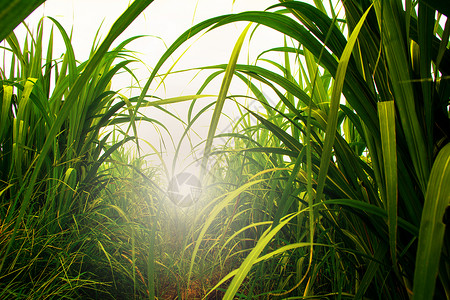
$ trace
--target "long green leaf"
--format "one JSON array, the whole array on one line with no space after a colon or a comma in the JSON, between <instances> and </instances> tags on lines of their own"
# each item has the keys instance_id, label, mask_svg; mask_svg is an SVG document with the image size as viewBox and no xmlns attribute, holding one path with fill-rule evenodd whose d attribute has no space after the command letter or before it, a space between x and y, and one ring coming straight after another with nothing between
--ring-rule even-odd
<instances>
[{"instance_id":1,"label":"long green leaf","mask_svg":"<svg viewBox=\"0 0 450 300\"><path fill-rule=\"evenodd\" d=\"M376 261L381 261L385 255L387 251L387 247L384 247L384 244L380 244L378 249L375 251L374 260L371 260L363 277L357 290L357 292L354 299L358 300L363 298L363 296L370 285L372 281L375 276L377 271L380 266L380 264Z\"/></svg>"},{"instance_id":2,"label":"long green leaf","mask_svg":"<svg viewBox=\"0 0 450 300\"><path fill-rule=\"evenodd\" d=\"M352 33L341 57L339 63L338 68L333 86L330 104L330 108L327 121L326 135L321 159L316 198L317 202L321 200L332 152L333 144L334 143L337 126L338 109L340 104L341 96L347 68L353 49L362 26L372 6L370 6L361 18Z\"/></svg>"},{"instance_id":3,"label":"long green leaf","mask_svg":"<svg viewBox=\"0 0 450 300\"><path fill-rule=\"evenodd\" d=\"M450 204L450 143L441 149L433 165L428 183L422 215L418 241L418 246L416 258L416 266L414 274L413 300L431 299L434 293L439 267L439 262L441 255L446 227L442 220L446 209Z\"/></svg>"},{"instance_id":4,"label":"long green leaf","mask_svg":"<svg viewBox=\"0 0 450 300\"><path fill-rule=\"evenodd\" d=\"M232 52L229 62L227 66L219 93L215 108L213 114L209 128L208 134L205 145L204 155L202 161L202 167L201 171L203 175L206 170L207 161L210 153L215 133L224 104L234 73L239 55L244 41L246 37L248 30L250 29L251 23L246 26L246 27L238 39Z\"/></svg>"},{"instance_id":5,"label":"long green leaf","mask_svg":"<svg viewBox=\"0 0 450 300\"><path fill-rule=\"evenodd\" d=\"M8 36L13 30L17 26L32 12L40 5L46 1L44 0L0 0L0 42Z\"/></svg>"},{"instance_id":6,"label":"long green leaf","mask_svg":"<svg viewBox=\"0 0 450 300\"><path fill-rule=\"evenodd\" d=\"M425 137L425 129L421 125L419 118L418 106L416 102L417 95L414 94L414 87L412 81L411 67L409 63L409 52L407 49L408 44L403 21L404 13L401 2L396 1L387 1L382 4L378 3L375 6L378 19L383 22L382 33L382 39L386 55L393 94L399 116L399 120L402 125L408 151L411 157L411 162L415 171L415 175L418 179L422 191L425 195L426 186L431 166L429 148L426 144Z\"/></svg>"},{"instance_id":7,"label":"long green leaf","mask_svg":"<svg viewBox=\"0 0 450 300\"><path fill-rule=\"evenodd\" d=\"M302 211L295 213L288 216L275 227L271 227L265 231L260 239L256 245L249 254L241 265L229 286L223 298L223 299L227 300L231 300L235 298L234 297L243 281L252 267L257 261L260 254L276 234L291 220L302 212ZM303 246L310 245L308 242L304 244L300 244Z\"/></svg>"},{"instance_id":8,"label":"long green leaf","mask_svg":"<svg viewBox=\"0 0 450 300\"><path fill-rule=\"evenodd\" d=\"M397 164L395 127L395 108L394 101L379 102L378 104L381 136L383 159L385 180L385 192L384 199L387 210L388 217L389 237L390 250L394 268L398 273L397 264L397 256L396 252L397 246L397 203L398 199Z\"/></svg>"}]
</instances>

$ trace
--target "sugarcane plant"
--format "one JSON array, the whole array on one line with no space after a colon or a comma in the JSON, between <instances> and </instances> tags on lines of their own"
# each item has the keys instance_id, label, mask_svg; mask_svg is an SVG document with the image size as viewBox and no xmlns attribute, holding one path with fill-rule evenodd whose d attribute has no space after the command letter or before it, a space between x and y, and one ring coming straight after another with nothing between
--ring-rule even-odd
<instances>
[{"instance_id":1,"label":"sugarcane plant","mask_svg":"<svg viewBox=\"0 0 450 300\"><path fill-rule=\"evenodd\" d=\"M109 51L112 43L151 1L135 1L115 24L102 44L93 48L88 62L78 63L68 34L54 18L50 20L65 42L66 51L60 59L53 56L53 28L44 50L43 22L22 44L11 31L21 18L19 14L2 29L0 39L7 39L3 51L10 53L10 68L1 68L0 185L0 298L156 297L154 293L187 298L199 295L193 290L204 289L203 297L216 295L225 299L245 298L294 299L317 298L450 299L448 212L450 189L449 98L448 80L450 63L448 6L441 1L359 0L305 3L300 1L281 1L262 12L253 11L214 17L189 28L163 53L138 97L126 97L109 86L117 72L133 73L129 66L135 58L124 48L136 38L130 38ZM200 147L204 147L201 178L206 185L201 207L196 207L184 241L177 240L177 252L169 250L168 230L157 218L168 211L162 211L151 172L144 172L142 156L132 161L121 146L136 139L137 120L155 121L140 113L143 107L153 107L191 100L182 140L207 109L214 107L208 134ZM248 22L226 64L191 68L209 73L197 94L163 99L148 95L154 81L172 74L158 74L171 55L194 35L236 22ZM281 33L284 43L271 45L252 62L237 63L245 41L263 27ZM241 114L230 133L217 131L226 101L234 104ZM219 76L223 76L216 101L198 108L204 89ZM248 86L249 96L233 92L232 81L239 80ZM1 2L0 7L15 9L20 1ZM217 138L227 138L229 143L219 147L212 142ZM167 292L158 283L177 288L177 293ZM32 1L24 13L31 11L40 1ZM158 277L160 269L169 273Z\"/></svg>"},{"instance_id":2,"label":"sugarcane plant","mask_svg":"<svg viewBox=\"0 0 450 300\"><path fill-rule=\"evenodd\" d=\"M252 92L251 98L261 103L265 110L264 114L242 106L241 130L228 136L239 140L230 153L242 153L240 166L233 174L240 173L241 186L220 198L197 234L197 246L201 244L214 219L221 216L220 211L239 206L242 193L254 194L253 207L262 201L270 202L270 209L263 204L264 220L241 219L253 215L246 209L233 213L239 216L242 230L270 223L260 234L239 267L227 274L218 285L227 282L226 299L242 296L305 298L312 297L407 299L449 298L448 233L446 229L450 190L449 100L448 77L450 64L448 7L436 1L330 1L327 8L320 0L313 5L299 1L282 1L263 12L246 12L215 17L193 26L170 46L157 65L138 102L145 100L145 92L168 57L188 39L203 30L211 30L235 22L246 21L278 31L285 36L285 45L275 45L262 53L255 64L237 64L243 37L239 39L228 64L194 68L205 71L214 70L205 85L222 73L224 77L205 146L205 161L213 152L211 146L216 134L217 121L225 101L243 102L241 98L233 96L229 89L231 80L243 80ZM274 104L266 98L263 88L271 90L279 100ZM272 52L281 53L284 58L280 61L265 56ZM198 258L194 250L191 260L191 270Z\"/></svg>"},{"instance_id":3,"label":"sugarcane plant","mask_svg":"<svg viewBox=\"0 0 450 300\"><path fill-rule=\"evenodd\" d=\"M133 99L111 89L111 82L118 72L124 72L136 79L129 65L136 61L133 54L125 48L135 37L125 40L112 50L110 45L152 1L135 1L114 24L102 43L94 42L89 59L81 63L76 59L69 35L56 19L50 18L45 21L52 24L50 32L44 33L44 19L39 22L35 34L29 29L25 39L19 41L14 32L7 32L3 49L5 60L0 72L1 123L0 128L0 257L0 298L48 298L104 297L111 294L111 283L117 294L154 296L154 289L148 290L146 281L140 284L136 262L135 243L126 243L124 248L120 245L131 236L135 239L135 226L113 201L114 195L105 188L115 177L112 167L104 164L117 149L136 138L133 110ZM60 34L66 49L61 57L55 57L53 46L55 31ZM130 124L130 131L113 128L123 123ZM141 188L142 193L148 193L148 188ZM9 11L14 14L14 7Z\"/></svg>"}]
</instances>

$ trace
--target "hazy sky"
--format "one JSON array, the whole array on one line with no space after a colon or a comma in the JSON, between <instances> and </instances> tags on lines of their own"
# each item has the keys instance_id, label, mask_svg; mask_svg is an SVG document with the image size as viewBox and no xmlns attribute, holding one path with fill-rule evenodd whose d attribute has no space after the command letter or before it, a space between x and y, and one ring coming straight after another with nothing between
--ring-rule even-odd
<instances>
[{"instance_id":1,"label":"hazy sky","mask_svg":"<svg viewBox=\"0 0 450 300\"><path fill-rule=\"evenodd\" d=\"M203 20L219 15L250 10L262 10L279 1L273 0L235 0L203 0L155 0L145 11L117 40L119 42L136 35L146 35L150 36L138 40L129 45L129 49L140 53L139 57L151 68L155 64L165 50L176 38L191 26ZM50 16L59 21L69 33L73 27L72 42L77 60L84 61L88 58L97 30L101 27L101 37L104 38L113 23L127 7L130 2L126 0L48 0L25 20L31 28L35 27L39 19L45 16ZM177 65L177 69L181 69L223 63L227 62L237 39L246 24L240 23L222 27L207 34L198 39L194 38L189 44L195 41L194 45L187 51ZM156 85L151 87L150 93L163 98L190 94L194 94L200 86L201 76L191 82L194 73L190 72L184 76L170 76L157 91ZM274 32L261 30L252 39L250 51L244 46L241 56L239 61L246 61L250 52L250 57L271 46L278 46L281 37ZM140 136L151 143L162 152L166 152L165 162L170 166L170 157L173 152L173 147L166 143L167 149L159 149L162 138L167 143L171 140L166 134L161 138L152 127L147 124L140 127ZM154 109L144 113L152 117L157 116L169 129L173 139L177 141L183 131L183 126L178 122L161 114ZM206 137L211 115L206 114L195 129L199 136L193 135L194 143L199 142ZM55 43L54 58L65 52L62 40L55 32ZM144 82L151 72L143 66L136 66L135 74ZM182 119L187 110L187 104L171 107ZM130 84L119 77L113 83L113 89L122 88ZM218 94L221 78L207 92L211 94ZM183 51L178 51L163 69L167 69L170 65ZM186 143L184 156L189 156L190 146ZM227 123L223 124L219 130L227 130ZM244 89L233 93L245 94L246 90ZM204 103L209 103L215 99L206 99ZM152 152L149 147L144 147L145 151ZM51 24L51 20L45 20L47 25ZM226 105L227 110L231 107ZM20 33L20 28L16 33Z\"/></svg>"},{"instance_id":2,"label":"hazy sky","mask_svg":"<svg viewBox=\"0 0 450 300\"><path fill-rule=\"evenodd\" d=\"M156 62L164 50L163 40L168 46L182 33L191 26L201 21L218 15L249 10L262 10L279 1L271 0L236 0L233 5L234 0L155 0L140 16L117 40L121 41L128 37L139 35L149 35L163 39L151 38L142 39L132 45L139 51L144 53L149 63ZM33 27L43 15L55 17L69 32L73 25L73 42L77 58L83 61L87 58L98 27L103 26L101 31L103 38L113 23L128 6L129 0L48 0L40 7L26 20ZM230 25L217 31L217 33L208 34L197 43L209 50L199 54L197 58L193 53L188 53L190 58L208 62L210 59L223 62L222 60L227 58L239 34L238 29L243 28L243 23L242 26Z\"/></svg>"}]
</instances>

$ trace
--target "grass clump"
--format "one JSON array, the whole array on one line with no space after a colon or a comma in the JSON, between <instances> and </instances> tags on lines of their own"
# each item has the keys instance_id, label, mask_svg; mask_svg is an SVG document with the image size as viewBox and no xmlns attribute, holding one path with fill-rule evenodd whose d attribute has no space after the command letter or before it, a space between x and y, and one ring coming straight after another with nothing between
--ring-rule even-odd
<instances>
[{"instance_id":1,"label":"grass clump","mask_svg":"<svg viewBox=\"0 0 450 300\"><path fill-rule=\"evenodd\" d=\"M124 48L132 39L123 42L116 50L107 52L112 38L93 51L89 62L77 64L68 36L57 22L53 21L65 40L67 52L60 60L51 58L52 37L42 65L42 23L35 38L29 38L21 48L13 34L6 38L13 56L10 75L1 74L2 112L0 172L1 222L1 296L21 298L134 297L148 298L299 299L316 298L449 299L447 215L450 173L449 121L448 62L450 58L448 8L431 1L418 1L338 1L306 3L298 1L282 1L264 11L253 11L214 17L189 28L164 52L138 97L128 99L109 89L109 83L119 70L129 71L130 58ZM144 168L144 157L132 159L122 146L135 138L118 126L113 133L103 130L108 126L128 123L133 130L141 108L190 100L183 140L200 116L214 106L201 164L204 189L202 200L191 208L172 208L163 190L154 183L159 171ZM250 23L238 38L228 64L193 68L209 74L195 95L149 101L148 91L167 59L190 38L199 33L237 22ZM244 41L263 26L280 33L284 41L261 52L253 63L237 63ZM234 102L240 115L231 132L216 133L225 102ZM198 113L194 113L204 90L218 75L224 75L216 102L202 106ZM241 80L251 93L246 96L233 94L231 80ZM226 138L226 145L214 146L214 139Z\"/></svg>"},{"instance_id":2,"label":"grass clump","mask_svg":"<svg viewBox=\"0 0 450 300\"><path fill-rule=\"evenodd\" d=\"M232 279L223 298L282 297L306 298L311 297L361 298L366 295L376 295L381 298L405 298L424 299L434 294L436 298L448 298L448 240L445 233L448 198L448 135L449 122L446 61L449 57L448 22L442 27L440 21L446 9L431 2L371 1L355 1L331 2L327 9L319 0L313 5L297 1L281 1L264 12L247 12L215 17L198 24L188 30L168 49L154 69L153 75L170 55L187 39L203 30L210 30L236 22L253 22L276 30L285 36L285 43L268 49L261 54L255 64L236 64L238 52L233 52L229 64L197 68L205 71L213 70L205 85L221 73L224 77L204 152L209 153L223 99L241 100L229 91L229 81L234 77L243 81L263 108L263 113L243 106L236 133L230 134L235 146L224 150L233 153L240 153L241 160L234 170L232 163L222 180L232 186L230 193L217 202L197 235L196 245L200 245L216 222L226 228L236 219L238 228L249 229L268 221L272 226L260 231L242 264L223 279ZM263 208L262 220L253 218L258 206ZM266 98L268 90L277 98L274 104ZM248 205L239 198L243 194L250 194ZM195 251L191 260L191 270L198 260ZM268 55L275 52L282 55L279 61ZM236 45L235 51L242 44L242 36Z\"/></svg>"},{"instance_id":3,"label":"grass clump","mask_svg":"<svg viewBox=\"0 0 450 300\"><path fill-rule=\"evenodd\" d=\"M113 153L135 137L126 133L114 138L110 127L133 120L127 108L133 102L109 88L112 78L119 72L125 71L133 75L126 66L134 60L125 48L134 38L125 41L112 50L107 51L112 42L149 3L137 1L119 19L104 42L93 48L89 60L81 63L76 60L69 36L56 19L50 19L54 26L49 34L45 36L43 20L38 24L36 35L27 34L25 41L19 41L12 32L5 39L7 46L3 49L11 57L9 68L2 67L0 86L1 109L0 142L0 222L1 226L0 297L20 299L130 297L149 294L148 282L139 283L140 277L147 274L148 246L143 251L129 241L144 236L147 240L152 231L149 224L144 228L126 214L126 207L139 196L120 198L121 202L117 203L117 195L124 192L116 187L120 182L146 196L132 205L140 222L149 217L155 205L149 200L153 192L139 175L139 180L130 177L133 171L126 159L119 164L106 163ZM61 36L67 48L60 58L53 57L53 42L55 29ZM129 186L131 179L135 186Z\"/></svg>"}]
</instances>

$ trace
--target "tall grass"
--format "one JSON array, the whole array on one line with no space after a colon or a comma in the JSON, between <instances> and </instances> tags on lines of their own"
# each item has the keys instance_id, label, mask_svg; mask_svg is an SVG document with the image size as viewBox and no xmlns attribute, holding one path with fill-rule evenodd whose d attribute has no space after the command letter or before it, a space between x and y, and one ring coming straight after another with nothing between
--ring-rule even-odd
<instances>
[{"instance_id":1,"label":"tall grass","mask_svg":"<svg viewBox=\"0 0 450 300\"><path fill-rule=\"evenodd\" d=\"M246 12L215 17L189 28L164 52L138 97L129 99L110 89L110 80L120 71L132 73L127 66L133 59L125 49L134 37L108 52L112 42L151 1L135 1L116 23L103 43L92 51L89 61L78 64L68 35L56 20L51 20L65 41L66 53L56 60L52 54L53 30L50 34L48 48L43 50L43 24L21 44L12 33L6 39L12 57L10 70L2 69L1 92L0 163L1 235L0 298L169 298L219 297L225 299L300 299L313 298L450 299L447 232L450 176L449 115L449 35L448 8L437 1L349 1L309 4L298 1L282 1L263 12ZM209 132L204 142L205 156L202 162L205 191L199 205L171 212L163 192L154 182L158 171L145 168L144 157L135 158L121 146L135 139L136 122L141 108L182 102L191 101L183 139L201 115L214 106ZM239 37L227 64L194 68L210 73L196 94L157 100L147 94L155 79L170 75L158 73L169 57L190 38L203 31L242 21L250 23ZM257 57L255 63L237 63L244 40L263 26L284 35L284 44L271 45ZM216 133L225 102L234 103L241 114L231 132ZM217 77L223 76L217 99L193 114L204 89ZM248 96L234 95L230 82L240 79L252 93ZM213 146L214 138L228 138L222 147ZM125 123L129 130L106 128Z\"/></svg>"},{"instance_id":2,"label":"tall grass","mask_svg":"<svg viewBox=\"0 0 450 300\"><path fill-rule=\"evenodd\" d=\"M111 81L120 73L127 73L133 80L138 81L131 66L139 60L127 49L138 36L125 40L113 49L109 49L113 41L151 1L136 1L116 22L103 42L94 41L89 59L83 63L78 61L69 36L56 19L41 20L35 30L29 28L25 40L20 40L10 31L2 50L9 61L1 69L0 93L1 103L0 150L0 298L29 299L65 298L72 299L152 299L186 295L197 296L220 280L216 273L212 282L200 281L207 276L201 267L195 269L194 287L187 288L184 280L189 264L188 256L192 250L184 234L191 229L170 212L167 196L160 186L163 171L146 164L146 155L126 149L138 149L144 141L137 137L137 122L151 122L167 130L163 124L139 111L134 110L138 97L127 98L122 90L111 90ZM146 95L140 106L157 107L166 112L160 105L201 98L195 95L164 99ZM63 38L66 50L62 57L54 57L53 40Z\"/></svg>"},{"instance_id":3,"label":"tall grass","mask_svg":"<svg viewBox=\"0 0 450 300\"><path fill-rule=\"evenodd\" d=\"M134 210L141 206L140 217L150 216L154 209L149 199L151 191L147 185L139 184L143 179L132 181L137 187L125 186L147 196L138 202L137 194L129 195L119 204L115 202L123 192L119 183L127 184L127 174L118 175L112 166L105 163L117 149L135 138L132 132L113 138L110 126L130 122L132 115L127 107L134 101L110 89L112 78L119 72L127 72L134 76L127 66L134 59L125 48L134 38L126 40L110 51L112 43L120 34L152 1L135 1L114 24L103 42L93 47L89 60L83 63L77 62L69 35L54 18L51 32L45 34L43 21L39 22L35 35L29 34L20 42L12 31L5 39L7 46L1 49L11 55L10 65L1 69L0 93L1 103L0 148L0 221L1 225L0 298L31 299L62 298L103 298L112 295L126 297L154 295L154 291L147 282L139 283L143 274L152 275L145 267L152 260L151 253L136 246L136 239L143 238L150 242L151 228L147 226L144 234L134 219L126 214L126 202L135 200ZM53 41L56 30L64 41L66 51L62 57L53 57ZM43 40L48 40L46 48Z\"/></svg>"},{"instance_id":4,"label":"tall grass","mask_svg":"<svg viewBox=\"0 0 450 300\"><path fill-rule=\"evenodd\" d=\"M217 70L205 83L222 73L225 77L215 111L222 111L224 97L241 101L228 92L229 80L242 80L265 109L265 115L242 107L241 131L228 135L236 140L230 153L240 153L222 180L237 186L229 194L218 198L208 218L204 220L197 236L196 247L202 243L212 224L218 222L226 228L237 226L238 234L263 226L239 268L225 276L224 281L232 278L224 299L262 297L289 297L293 299L315 297L349 298L375 297L386 299L398 298L429 299L433 294L436 299L449 298L448 239L445 235L447 218L444 214L449 202L449 137L448 84L449 34L450 27L448 21L441 27L447 8L433 1L353 1L331 2L328 9L319 1L312 5L298 1L281 1L264 12L247 12L211 18L189 29L162 56L141 96L142 100L152 80L168 57L189 38L202 31L241 21L253 22L281 32L290 44L276 45L262 53L256 64L235 64L235 56L232 64L200 67L204 70ZM209 154L219 114L215 112L204 151ZM269 104L260 86L271 89L279 100L276 105ZM284 57L281 61L265 58L267 52L280 52ZM191 268L201 259L196 255L197 247L191 258ZM226 230L218 234L221 242L230 243L225 236ZM275 66L277 72L263 66L263 62ZM261 206L262 219L253 218Z\"/></svg>"}]
</instances>

